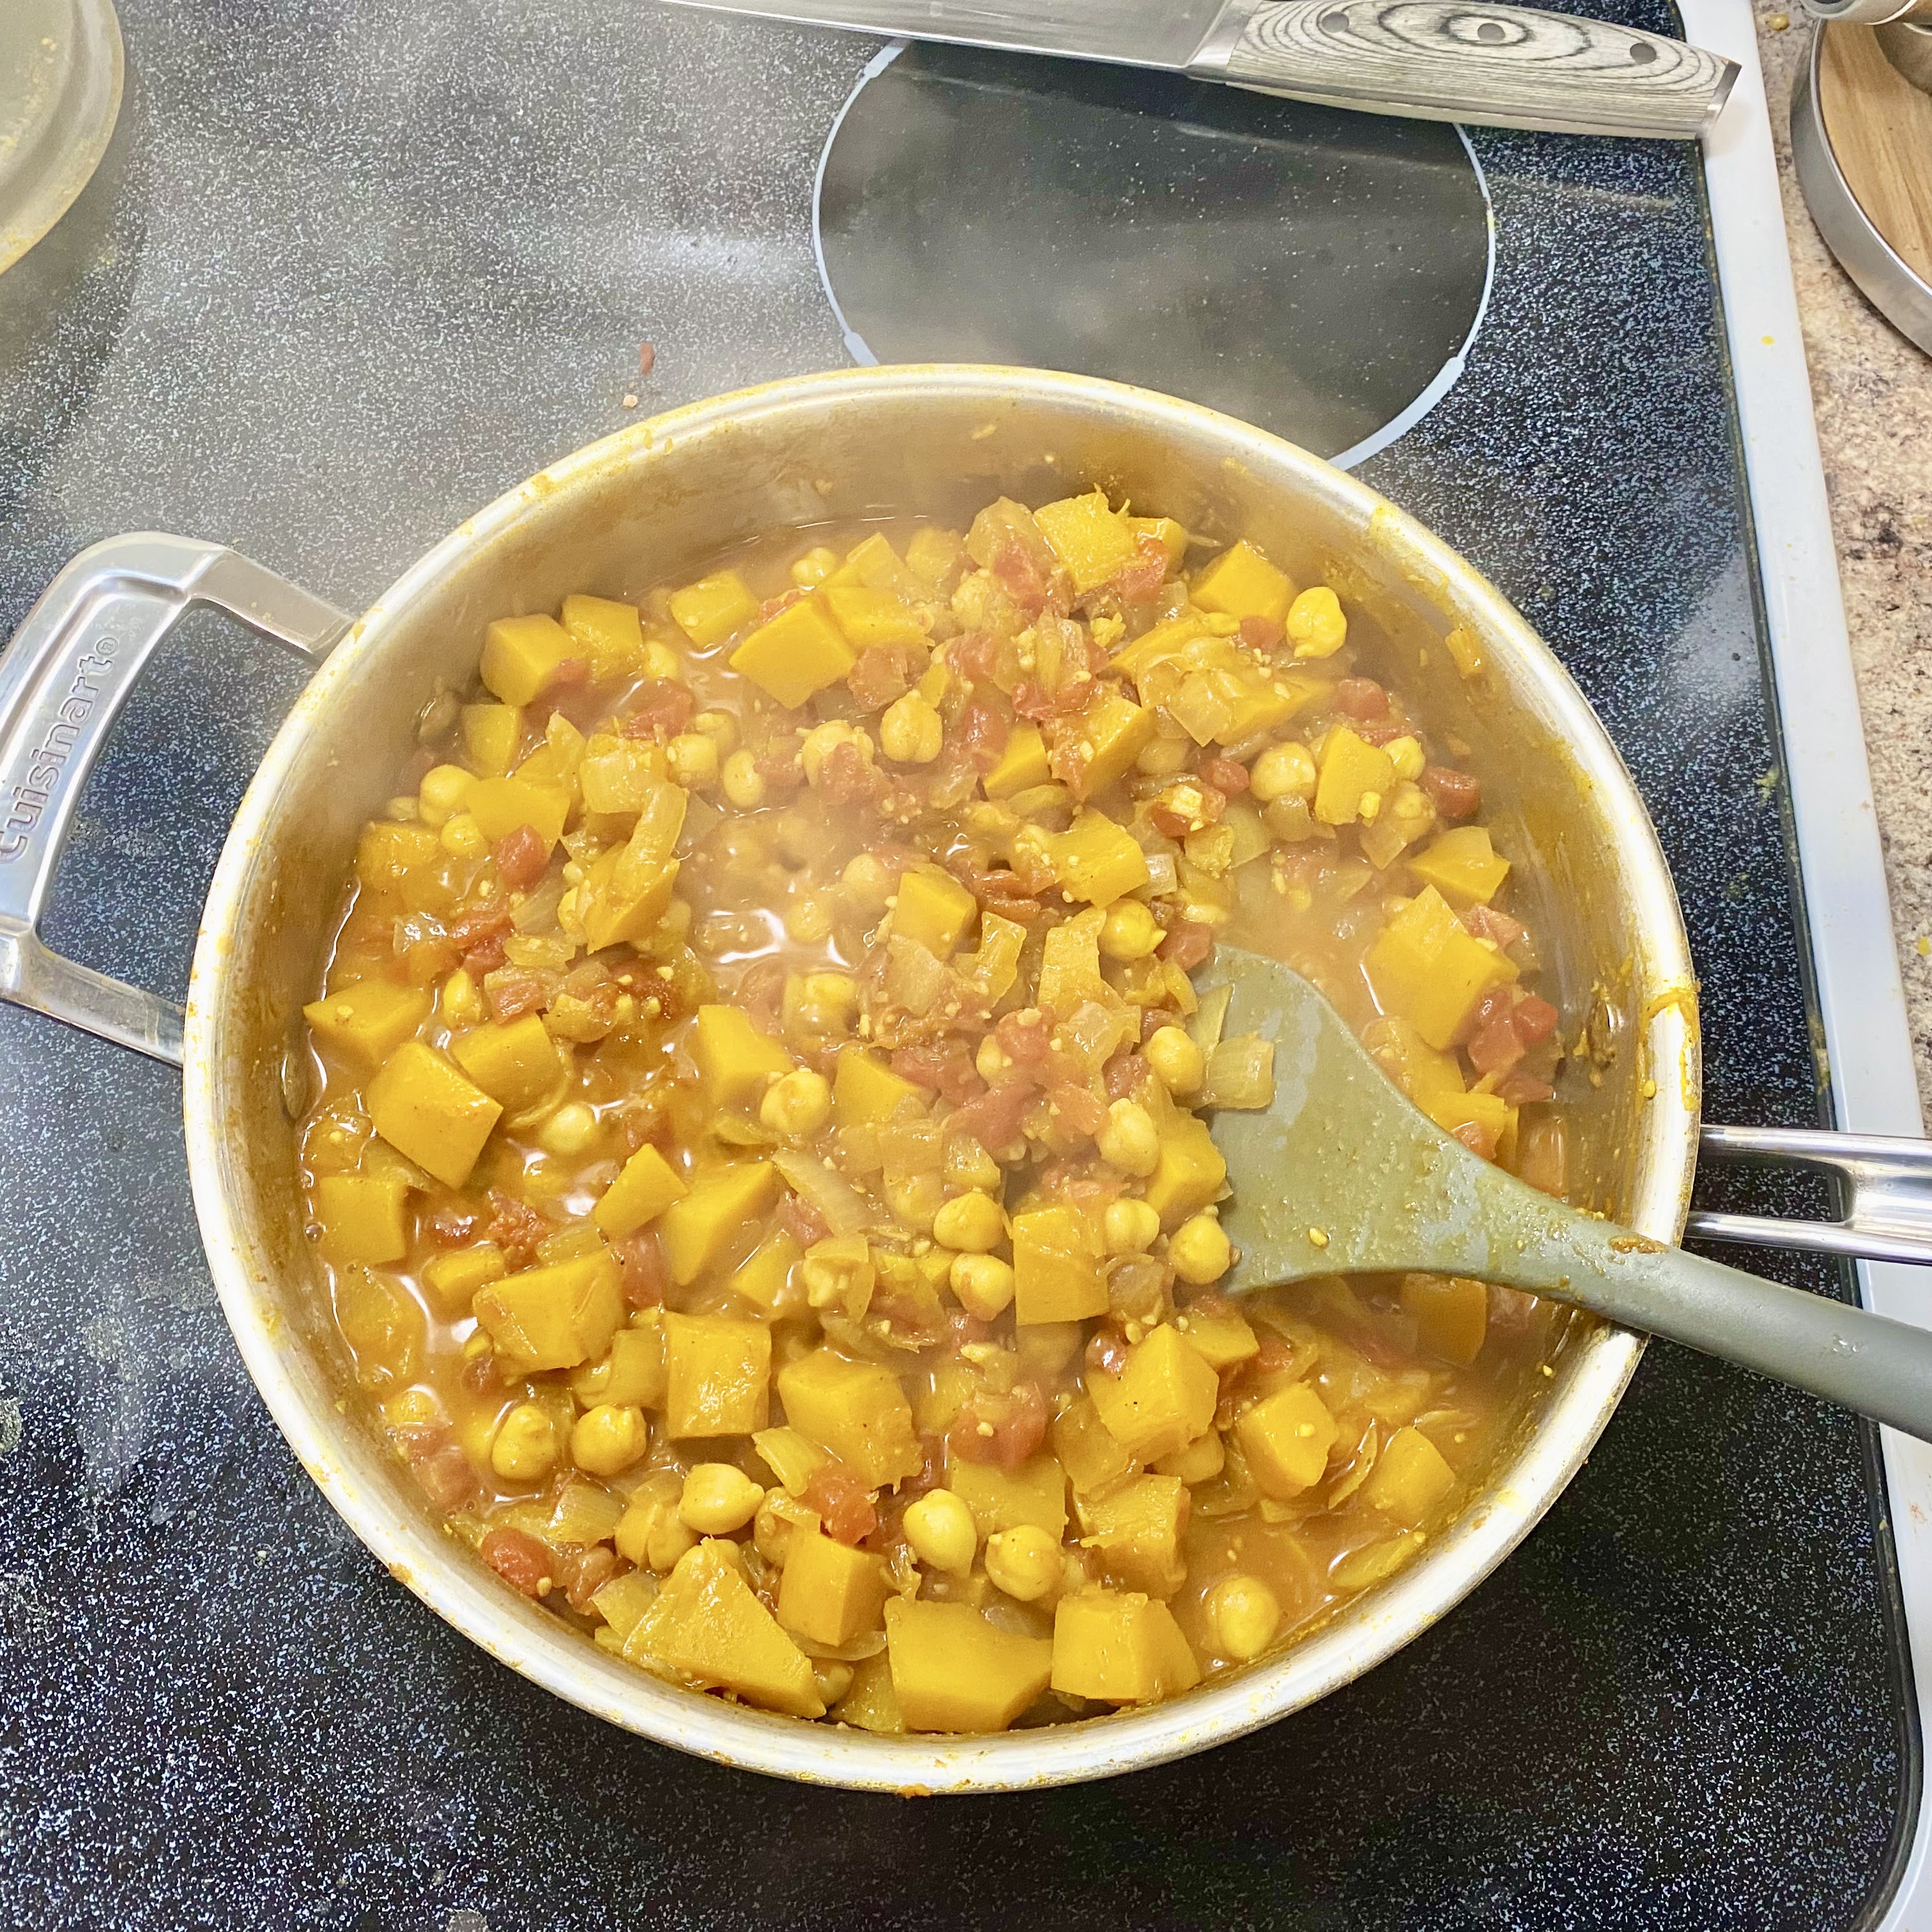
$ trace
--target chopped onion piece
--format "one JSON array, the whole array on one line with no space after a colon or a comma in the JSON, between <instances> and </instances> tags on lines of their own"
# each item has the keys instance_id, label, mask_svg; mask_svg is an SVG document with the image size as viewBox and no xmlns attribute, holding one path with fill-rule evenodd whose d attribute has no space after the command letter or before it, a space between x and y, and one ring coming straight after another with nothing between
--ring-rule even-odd
<instances>
[{"instance_id":1,"label":"chopped onion piece","mask_svg":"<svg viewBox=\"0 0 1932 1932\"><path fill-rule=\"evenodd\" d=\"M1200 1103L1216 1108L1257 1110L1269 1107L1274 1098L1274 1044L1252 1033L1220 1042L1208 1055L1206 1075Z\"/></svg>"},{"instance_id":2,"label":"chopped onion piece","mask_svg":"<svg viewBox=\"0 0 1932 1932\"><path fill-rule=\"evenodd\" d=\"M772 1154L772 1162L796 1192L817 1211L834 1236L856 1233L874 1224L876 1212L862 1193L821 1160L797 1150L781 1148Z\"/></svg>"}]
</instances>

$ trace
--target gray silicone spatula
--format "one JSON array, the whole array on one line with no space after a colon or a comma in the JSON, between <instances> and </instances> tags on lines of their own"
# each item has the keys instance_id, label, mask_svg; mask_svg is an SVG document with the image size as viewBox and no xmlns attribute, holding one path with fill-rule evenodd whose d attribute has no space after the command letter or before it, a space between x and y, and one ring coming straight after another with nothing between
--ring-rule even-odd
<instances>
[{"instance_id":1,"label":"gray silicone spatula","mask_svg":"<svg viewBox=\"0 0 1932 1932\"><path fill-rule=\"evenodd\" d=\"M1478 1156L1434 1124L1399 1090L1318 990L1285 964L1225 946L1204 980L1231 988L1226 1034L1256 1034L1274 1043L1275 1100L1265 1110L1218 1112L1212 1128L1234 1191L1222 1221L1239 1255L1223 1286L1234 1294L1324 1274L1414 1271L1477 1278L1584 1307L1623 1325L1665 1336L1791 1384L1927 1440L1932 1440L1932 1333L1701 1258L1566 1206Z\"/></svg>"}]
</instances>

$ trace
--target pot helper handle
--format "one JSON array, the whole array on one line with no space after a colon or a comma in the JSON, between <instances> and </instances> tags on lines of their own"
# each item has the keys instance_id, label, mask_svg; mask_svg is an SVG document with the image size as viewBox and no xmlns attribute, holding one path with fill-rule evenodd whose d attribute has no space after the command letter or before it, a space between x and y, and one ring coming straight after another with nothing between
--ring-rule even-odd
<instances>
[{"instance_id":1,"label":"pot helper handle","mask_svg":"<svg viewBox=\"0 0 1932 1932\"><path fill-rule=\"evenodd\" d=\"M173 1003L71 962L47 948L38 926L80 791L123 704L154 649L192 606L212 604L310 662L320 662L348 629L350 617L264 567L220 545L154 532L112 537L80 554L58 573L0 656L0 998L177 1066L182 1062L183 1010Z\"/></svg>"}]
</instances>

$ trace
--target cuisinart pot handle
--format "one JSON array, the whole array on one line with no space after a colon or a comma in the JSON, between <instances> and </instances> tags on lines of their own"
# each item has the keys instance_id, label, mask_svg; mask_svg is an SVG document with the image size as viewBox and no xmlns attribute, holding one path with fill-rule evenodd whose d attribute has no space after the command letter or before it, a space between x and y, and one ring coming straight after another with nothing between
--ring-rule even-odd
<instances>
[{"instance_id":1,"label":"cuisinart pot handle","mask_svg":"<svg viewBox=\"0 0 1932 1932\"><path fill-rule=\"evenodd\" d=\"M1749 1160L1782 1168L1822 1168L1836 1174L1844 1185L1845 1212L1840 1220L1820 1222L1699 1211L1688 1216L1687 1236L1846 1257L1932 1264L1932 1141L1816 1130L1706 1126L1700 1136L1700 1156L1706 1160Z\"/></svg>"},{"instance_id":2,"label":"cuisinart pot handle","mask_svg":"<svg viewBox=\"0 0 1932 1932\"><path fill-rule=\"evenodd\" d=\"M182 1061L182 1009L172 1003L70 962L47 948L38 930L57 862L83 784L124 702L155 647L193 605L212 604L312 662L324 657L349 627L348 616L265 568L219 545L152 532L110 538L79 554L56 578L0 656L0 998L178 1066Z\"/></svg>"}]
</instances>

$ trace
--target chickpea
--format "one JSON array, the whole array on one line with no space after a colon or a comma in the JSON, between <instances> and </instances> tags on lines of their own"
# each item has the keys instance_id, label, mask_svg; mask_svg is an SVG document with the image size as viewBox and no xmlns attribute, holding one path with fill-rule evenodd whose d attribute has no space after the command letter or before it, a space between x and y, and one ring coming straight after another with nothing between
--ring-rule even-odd
<instances>
[{"instance_id":1,"label":"chickpea","mask_svg":"<svg viewBox=\"0 0 1932 1932\"><path fill-rule=\"evenodd\" d=\"M1360 794L1358 806L1358 816L1364 824L1372 823L1379 815L1384 802L1382 793L1370 789Z\"/></svg>"},{"instance_id":2,"label":"chickpea","mask_svg":"<svg viewBox=\"0 0 1932 1932\"><path fill-rule=\"evenodd\" d=\"M870 1250L862 1236L831 1238L814 1243L805 1251L801 1274L808 1305L817 1310L852 1306L860 1295L868 1293L877 1270Z\"/></svg>"},{"instance_id":3,"label":"chickpea","mask_svg":"<svg viewBox=\"0 0 1932 1932\"><path fill-rule=\"evenodd\" d=\"M1426 761L1420 742L1413 734L1406 734L1388 742L1382 748L1392 761L1397 779L1413 782L1420 778Z\"/></svg>"},{"instance_id":4,"label":"chickpea","mask_svg":"<svg viewBox=\"0 0 1932 1932\"><path fill-rule=\"evenodd\" d=\"M720 748L714 739L694 730L673 737L666 749L670 775L675 782L692 789L706 790L718 782L720 770Z\"/></svg>"},{"instance_id":5,"label":"chickpea","mask_svg":"<svg viewBox=\"0 0 1932 1932\"><path fill-rule=\"evenodd\" d=\"M952 1575L969 1573L978 1546L978 1531L970 1508L954 1492L945 1488L934 1488L908 1506L904 1514L903 1526L908 1542L920 1561L930 1568Z\"/></svg>"},{"instance_id":6,"label":"chickpea","mask_svg":"<svg viewBox=\"0 0 1932 1932\"><path fill-rule=\"evenodd\" d=\"M481 858L489 849L489 842L472 816L466 809L456 812L444 823L439 833L439 844L450 856L461 858Z\"/></svg>"},{"instance_id":7,"label":"chickpea","mask_svg":"<svg viewBox=\"0 0 1932 1932\"><path fill-rule=\"evenodd\" d=\"M855 1673L853 1664L835 1659L814 1659L811 1661L816 1689L828 1710L836 1705L849 1691Z\"/></svg>"},{"instance_id":8,"label":"chickpea","mask_svg":"<svg viewBox=\"0 0 1932 1932\"><path fill-rule=\"evenodd\" d=\"M874 762L875 748L869 734L842 721L834 720L817 726L808 733L800 746L801 757L808 783L815 789L820 783L826 762L835 749L844 744L855 746L865 764L870 765Z\"/></svg>"},{"instance_id":9,"label":"chickpea","mask_svg":"<svg viewBox=\"0 0 1932 1932\"><path fill-rule=\"evenodd\" d=\"M722 771L722 784L728 802L741 809L754 809L764 802L767 786L751 752L741 750L732 752L725 760Z\"/></svg>"},{"instance_id":10,"label":"chickpea","mask_svg":"<svg viewBox=\"0 0 1932 1932\"><path fill-rule=\"evenodd\" d=\"M908 692L889 706L880 719L880 746L886 758L896 763L916 765L928 764L938 758L943 745L943 724L937 710L916 692Z\"/></svg>"},{"instance_id":11,"label":"chickpea","mask_svg":"<svg viewBox=\"0 0 1932 1932\"><path fill-rule=\"evenodd\" d=\"M686 1477L678 1507L679 1518L688 1527L704 1536L726 1536L752 1521L765 1499L766 1490L735 1466L720 1462L697 1464Z\"/></svg>"},{"instance_id":12,"label":"chickpea","mask_svg":"<svg viewBox=\"0 0 1932 1932\"><path fill-rule=\"evenodd\" d=\"M641 1408L602 1404L591 1408L576 1420L572 1431L570 1447L572 1461L588 1474L615 1476L640 1460L648 1446L647 1426Z\"/></svg>"},{"instance_id":13,"label":"chickpea","mask_svg":"<svg viewBox=\"0 0 1932 1932\"><path fill-rule=\"evenodd\" d=\"M980 1076L990 1084L997 1083L1014 1064L992 1032L983 1036L975 1053L975 1067Z\"/></svg>"},{"instance_id":14,"label":"chickpea","mask_svg":"<svg viewBox=\"0 0 1932 1932\"><path fill-rule=\"evenodd\" d=\"M1210 1210L1190 1216L1169 1238L1168 1258L1179 1279L1192 1286L1203 1286L1219 1280L1232 1263L1232 1250L1228 1236Z\"/></svg>"},{"instance_id":15,"label":"chickpea","mask_svg":"<svg viewBox=\"0 0 1932 1932\"><path fill-rule=\"evenodd\" d=\"M447 976L441 988L439 1004L442 1017L454 1024L466 1024L479 1016L482 1010L480 994L473 976L466 970L460 968Z\"/></svg>"},{"instance_id":16,"label":"chickpea","mask_svg":"<svg viewBox=\"0 0 1932 1932\"><path fill-rule=\"evenodd\" d=\"M963 1134L952 1136L946 1143L943 1169L946 1182L958 1190L976 1190L988 1193L996 1193L1003 1184L1002 1171L994 1157L973 1137Z\"/></svg>"},{"instance_id":17,"label":"chickpea","mask_svg":"<svg viewBox=\"0 0 1932 1932\"><path fill-rule=\"evenodd\" d=\"M1156 737L1147 745L1136 757L1136 769L1150 776L1162 778L1173 777L1186 768L1190 747L1186 739Z\"/></svg>"},{"instance_id":18,"label":"chickpea","mask_svg":"<svg viewBox=\"0 0 1932 1932\"><path fill-rule=\"evenodd\" d=\"M708 710L698 713L693 720L693 730L712 740L721 759L727 758L739 748L740 734L737 721L729 712Z\"/></svg>"},{"instance_id":19,"label":"chickpea","mask_svg":"<svg viewBox=\"0 0 1932 1932\"><path fill-rule=\"evenodd\" d=\"M1110 1256L1123 1256L1144 1252L1160 1234L1160 1216L1145 1201L1121 1198L1108 1204L1103 1215L1103 1237Z\"/></svg>"},{"instance_id":20,"label":"chickpea","mask_svg":"<svg viewBox=\"0 0 1932 1932\"><path fill-rule=\"evenodd\" d=\"M1126 1174L1140 1178L1151 1175L1160 1162L1160 1139L1151 1115L1141 1103L1129 1099L1113 1102L1096 1137L1096 1145L1102 1158Z\"/></svg>"},{"instance_id":21,"label":"chickpea","mask_svg":"<svg viewBox=\"0 0 1932 1932\"><path fill-rule=\"evenodd\" d=\"M801 1527L817 1528L818 1516L778 1487L768 1490L754 1518L753 1544L767 1562L782 1568L786 1560L793 1534Z\"/></svg>"},{"instance_id":22,"label":"chickpea","mask_svg":"<svg viewBox=\"0 0 1932 1932\"><path fill-rule=\"evenodd\" d=\"M538 1128L535 1138L545 1152L565 1158L580 1154L587 1150L597 1136L598 1124L591 1107L580 1102L569 1102L559 1107Z\"/></svg>"},{"instance_id":23,"label":"chickpea","mask_svg":"<svg viewBox=\"0 0 1932 1932\"><path fill-rule=\"evenodd\" d=\"M1179 1099L1198 1090L1205 1076L1204 1058L1199 1047L1182 1028L1168 1024L1156 1030L1147 1042L1143 1050L1156 1075L1171 1094Z\"/></svg>"},{"instance_id":24,"label":"chickpea","mask_svg":"<svg viewBox=\"0 0 1932 1932\"><path fill-rule=\"evenodd\" d=\"M681 659L674 648L661 638L646 638L644 648L644 675L649 679L661 681L683 682L685 673Z\"/></svg>"},{"instance_id":25,"label":"chickpea","mask_svg":"<svg viewBox=\"0 0 1932 1932\"><path fill-rule=\"evenodd\" d=\"M538 1481L548 1474L556 1463L558 1451L557 1432L551 1414L534 1402L524 1402L516 1406L502 1418L490 1447L490 1461L494 1473L507 1480L520 1483Z\"/></svg>"},{"instance_id":26,"label":"chickpea","mask_svg":"<svg viewBox=\"0 0 1932 1932\"><path fill-rule=\"evenodd\" d=\"M473 775L460 766L442 764L433 767L421 780L417 800L417 812L423 823L440 829L466 802L476 782Z\"/></svg>"},{"instance_id":27,"label":"chickpea","mask_svg":"<svg viewBox=\"0 0 1932 1932\"><path fill-rule=\"evenodd\" d=\"M943 1180L937 1173L924 1173L888 1179L885 1189L887 1202L896 1217L918 1233L932 1233L938 1210L944 1204Z\"/></svg>"},{"instance_id":28,"label":"chickpea","mask_svg":"<svg viewBox=\"0 0 1932 1932\"><path fill-rule=\"evenodd\" d=\"M1063 1568L1060 1546L1048 1532L1035 1524L1021 1524L988 1538L986 1546L985 1567L988 1579L1006 1594L1024 1603L1034 1601L1048 1594L1062 1578Z\"/></svg>"},{"instance_id":29,"label":"chickpea","mask_svg":"<svg viewBox=\"0 0 1932 1932\"><path fill-rule=\"evenodd\" d=\"M840 560L836 553L828 547L820 544L807 551L790 564L788 573L794 584L802 586L816 587L838 568Z\"/></svg>"},{"instance_id":30,"label":"chickpea","mask_svg":"<svg viewBox=\"0 0 1932 1932\"><path fill-rule=\"evenodd\" d=\"M1108 910L1100 938L1100 948L1105 957L1126 962L1144 958L1153 953L1165 937L1164 930L1158 926L1150 908L1140 901L1126 899L1118 902Z\"/></svg>"},{"instance_id":31,"label":"chickpea","mask_svg":"<svg viewBox=\"0 0 1932 1932\"><path fill-rule=\"evenodd\" d=\"M892 875L884 863L872 854L860 854L849 862L841 874L838 889L842 898L854 910L864 916L872 916L883 911L892 891Z\"/></svg>"},{"instance_id":32,"label":"chickpea","mask_svg":"<svg viewBox=\"0 0 1932 1932\"><path fill-rule=\"evenodd\" d=\"M975 1191L955 1196L938 1208L932 1225L934 1239L944 1246L964 1253L984 1254L991 1251L1006 1234L1005 1216L998 1204L987 1194Z\"/></svg>"},{"instance_id":33,"label":"chickpea","mask_svg":"<svg viewBox=\"0 0 1932 1932\"><path fill-rule=\"evenodd\" d=\"M830 934L832 922L830 914L823 899L808 896L793 902L784 916L788 936L799 944L812 945L820 943Z\"/></svg>"},{"instance_id":34,"label":"chickpea","mask_svg":"<svg viewBox=\"0 0 1932 1932\"><path fill-rule=\"evenodd\" d=\"M1280 1607L1274 1592L1262 1580L1248 1573L1238 1573L1222 1579L1208 1592L1204 1605L1207 1627L1214 1648L1236 1662L1246 1662L1259 1655L1273 1640L1280 1624Z\"/></svg>"},{"instance_id":35,"label":"chickpea","mask_svg":"<svg viewBox=\"0 0 1932 1932\"><path fill-rule=\"evenodd\" d=\"M824 1076L812 1069L800 1068L780 1077L767 1089L760 1104L760 1123L772 1132L788 1138L800 1138L815 1132L830 1118L832 1106L831 1088Z\"/></svg>"},{"instance_id":36,"label":"chickpea","mask_svg":"<svg viewBox=\"0 0 1932 1932\"><path fill-rule=\"evenodd\" d=\"M1257 801L1264 805L1285 798L1311 800L1316 786L1317 774L1312 757L1306 747L1297 742L1286 742L1270 747L1255 760L1251 772L1251 791Z\"/></svg>"},{"instance_id":37,"label":"chickpea","mask_svg":"<svg viewBox=\"0 0 1932 1932\"><path fill-rule=\"evenodd\" d=\"M1335 592L1327 586L1316 585L1301 592L1294 600L1286 616L1284 628L1298 660L1328 657L1341 647L1347 636L1347 621Z\"/></svg>"},{"instance_id":38,"label":"chickpea","mask_svg":"<svg viewBox=\"0 0 1932 1932\"><path fill-rule=\"evenodd\" d=\"M967 1312L982 1321L992 1322L1012 1304L1016 1292L1016 1277L1010 1264L991 1255L961 1253L952 1262L948 1280L954 1294Z\"/></svg>"}]
</instances>

